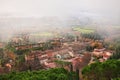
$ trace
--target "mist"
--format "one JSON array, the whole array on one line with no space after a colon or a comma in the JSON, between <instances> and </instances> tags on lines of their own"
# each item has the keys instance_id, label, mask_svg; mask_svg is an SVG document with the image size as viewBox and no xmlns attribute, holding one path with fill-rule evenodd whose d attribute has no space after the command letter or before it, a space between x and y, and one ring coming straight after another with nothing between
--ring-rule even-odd
<instances>
[{"instance_id":1,"label":"mist","mask_svg":"<svg viewBox=\"0 0 120 80\"><path fill-rule=\"evenodd\" d=\"M119 10L120 4L120 0L0 0L0 38L2 41L6 41L13 36L12 35L19 33L26 32L32 33L33 32L40 32L52 30L56 30L56 28L60 28L58 29L60 30L71 27L78 26L90 25L98 27L100 29L108 30L106 31L111 34L116 32L114 31L116 30L112 30L112 27L116 26L120 26L120 8Z\"/></svg>"}]
</instances>

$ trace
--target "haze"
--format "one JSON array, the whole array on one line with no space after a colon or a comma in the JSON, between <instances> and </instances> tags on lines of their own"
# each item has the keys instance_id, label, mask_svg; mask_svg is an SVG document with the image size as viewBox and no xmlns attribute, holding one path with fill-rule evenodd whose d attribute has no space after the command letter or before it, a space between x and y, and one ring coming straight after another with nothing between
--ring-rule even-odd
<instances>
[{"instance_id":1,"label":"haze","mask_svg":"<svg viewBox=\"0 0 120 80\"><path fill-rule=\"evenodd\" d=\"M44 26L42 25L45 24L57 24L57 27L62 26L68 26L68 23L72 24L68 19L74 18L75 21L76 17L80 19L81 20L82 18L82 22L86 22L86 17L88 22L88 18L91 20L102 23L101 22L101 21L104 23L110 24L112 23L116 25L120 25L119 23L120 21L120 0L0 0L0 29L2 30L0 33L0 34L4 35L3 34L7 36L7 34L11 34L15 31L11 31L13 30L17 31L29 28L32 28L33 26L37 26L37 29ZM52 18L53 20L53 22L51 22L51 19L47 20L44 18ZM59 25L59 22L61 22L61 25ZM73 24L75 24L74 21ZM57 22L56 20L57 17ZM59 16L59 20L58 18ZM42 21L43 20L45 21Z\"/></svg>"}]
</instances>

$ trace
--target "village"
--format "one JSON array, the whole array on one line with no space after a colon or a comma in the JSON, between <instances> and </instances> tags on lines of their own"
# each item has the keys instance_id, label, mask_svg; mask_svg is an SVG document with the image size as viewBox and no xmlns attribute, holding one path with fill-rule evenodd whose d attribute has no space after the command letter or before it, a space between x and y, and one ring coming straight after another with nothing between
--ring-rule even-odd
<instances>
[{"instance_id":1,"label":"village","mask_svg":"<svg viewBox=\"0 0 120 80\"><path fill-rule=\"evenodd\" d=\"M25 35L21 37L15 37L11 39L11 43L10 41L9 43L11 47L14 52L10 52L8 49L8 53L2 57L8 57L6 61L2 63L1 61L1 65L0 70L1 73L8 72L15 70L22 71L31 70L48 69L52 68L63 67L68 70L69 70L70 72L71 66L73 71L77 71L75 70L77 69L81 70L84 67L91 64L97 62L95 61L103 62L107 60L112 56L114 51L109 49L105 48L103 40L95 40L87 38L81 37L82 36L77 36L78 34L75 36L77 37L69 38L64 37L62 38L54 38L50 40L45 41L36 43L30 43L28 37L29 39L28 35ZM2 42L0 46L2 47ZM18 61L20 62L17 62Z\"/></svg>"},{"instance_id":2,"label":"village","mask_svg":"<svg viewBox=\"0 0 120 80\"><path fill-rule=\"evenodd\" d=\"M0 0L0 80L120 80L120 8L120 0L62 0Z\"/></svg>"}]
</instances>

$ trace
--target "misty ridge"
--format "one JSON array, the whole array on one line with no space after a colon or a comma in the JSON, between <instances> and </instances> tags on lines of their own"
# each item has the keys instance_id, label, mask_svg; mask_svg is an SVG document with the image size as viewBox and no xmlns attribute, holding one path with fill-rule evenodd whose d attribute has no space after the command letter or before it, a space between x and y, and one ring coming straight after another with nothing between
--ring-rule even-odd
<instances>
[{"instance_id":1,"label":"misty ridge","mask_svg":"<svg viewBox=\"0 0 120 80\"><path fill-rule=\"evenodd\" d=\"M119 35L119 30L117 29L119 26L119 25L114 23L113 21L113 23L103 18L98 18L82 16L64 17L59 17L56 16L52 17L43 17L39 18L38 16L38 18L32 17L1 17L0 20L0 28L1 32L0 33L0 37L1 41L8 41L13 35L18 34L24 33L28 33L31 34L29 33L42 32L54 32L58 33L56 32L66 33L70 31L72 27L79 27L79 26L81 27L94 28L102 35L104 35L104 33L110 36L111 36L111 34ZM115 26L116 28L116 29L114 28Z\"/></svg>"}]
</instances>

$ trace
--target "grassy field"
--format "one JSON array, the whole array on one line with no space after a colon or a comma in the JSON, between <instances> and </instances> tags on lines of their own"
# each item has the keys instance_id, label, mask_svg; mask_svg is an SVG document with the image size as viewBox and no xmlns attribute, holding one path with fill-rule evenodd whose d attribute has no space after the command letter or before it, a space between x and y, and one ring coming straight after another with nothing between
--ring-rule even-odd
<instances>
[{"instance_id":1,"label":"grassy field","mask_svg":"<svg viewBox=\"0 0 120 80\"><path fill-rule=\"evenodd\" d=\"M73 29L74 31L78 31L82 33L92 33L96 30L92 29L82 28L78 27L74 27Z\"/></svg>"},{"instance_id":2,"label":"grassy field","mask_svg":"<svg viewBox=\"0 0 120 80\"><path fill-rule=\"evenodd\" d=\"M39 39L40 38L44 38L42 39L47 38L58 38L59 37L60 39L61 35L60 34L49 32L38 32L36 33L31 33L30 36L32 38Z\"/></svg>"},{"instance_id":3,"label":"grassy field","mask_svg":"<svg viewBox=\"0 0 120 80\"><path fill-rule=\"evenodd\" d=\"M34 33L30 34L31 36L42 37L50 37L54 36L54 34L49 32L44 32L42 33Z\"/></svg>"}]
</instances>

